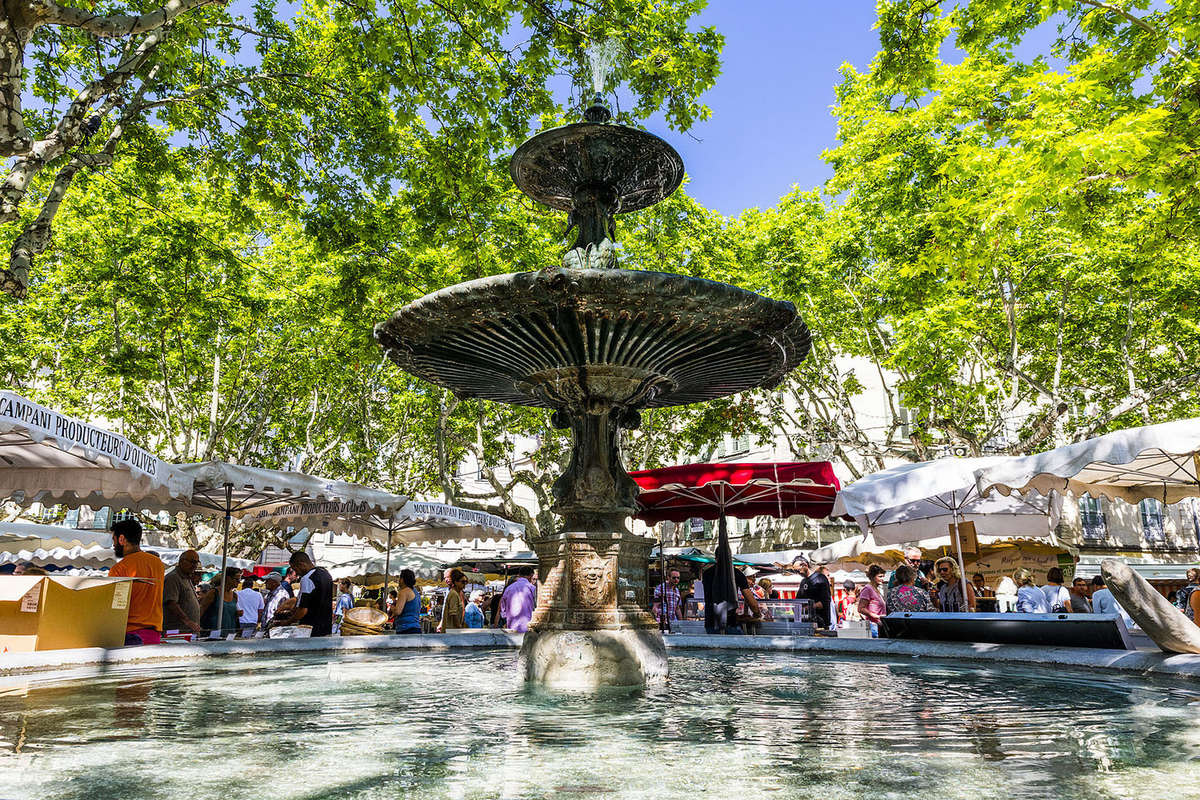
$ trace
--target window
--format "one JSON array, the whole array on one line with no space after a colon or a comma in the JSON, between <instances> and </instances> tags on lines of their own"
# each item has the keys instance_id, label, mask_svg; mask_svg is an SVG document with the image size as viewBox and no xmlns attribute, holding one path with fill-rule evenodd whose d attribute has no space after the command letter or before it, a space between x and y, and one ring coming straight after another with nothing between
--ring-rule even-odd
<instances>
[{"instance_id":1,"label":"window","mask_svg":"<svg viewBox=\"0 0 1200 800\"><path fill-rule=\"evenodd\" d=\"M1163 523L1163 506L1159 501L1152 499L1145 499L1138 504L1141 515L1143 533L1144 539L1148 542L1161 543L1165 541L1165 535Z\"/></svg>"},{"instance_id":2,"label":"window","mask_svg":"<svg viewBox=\"0 0 1200 800\"><path fill-rule=\"evenodd\" d=\"M1103 541L1107 535L1107 529L1105 513L1102 509L1099 499L1086 496L1079 499L1079 508L1084 540L1090 542L1096 542Z\"/></svg>"},{"instance_id":3,"label":"window","mask_svg":"<svg viewBox=\"0 0 1200 800\"><path fill-rule=\"evenodd\" d=\"M912 434L912 416L910 410L905 407L896 405L896 416L895 420L898 424L895 435L899 440L909 440Z\"/></svg>"},{"instance_id":4,"label":"window","mask_svg":"<svg viewBox=\"0 0 1200 800\"><path fill-rule=\"evenodd\" d=\"M741 436L733 437L732 441L732 445L730 453L732 455L746 453L750 451L751 447L751 438L749 434Z\"/></svg>"}]
</instances>

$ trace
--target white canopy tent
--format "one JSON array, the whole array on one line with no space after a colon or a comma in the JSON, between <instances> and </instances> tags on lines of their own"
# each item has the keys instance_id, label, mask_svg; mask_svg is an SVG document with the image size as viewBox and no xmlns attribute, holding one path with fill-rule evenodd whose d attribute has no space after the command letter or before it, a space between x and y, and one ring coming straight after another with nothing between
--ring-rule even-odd
<instances>
[{"instance_id":1,"label":"white canopy tent","mask_svg":"<svg viewBox=\"0 0 1200 800\"><path fill-rule=\"evenodd\" d=\"M932 461L904 464L865 476L842 488L833 507L832 516L852 515L865 534L870 534L876 544L898 544L951 535L959 566L963 597L968 597L960 529L962 523L972 521L978 535L992 537L1053 538L1061 506L1061 497L993 497L982 495L976 485L976 471L1007 463L1012 457L994 456L974 458L945 458Z\"/></svg>"},{"instance_id":2,"label":"white canopy tent","mask_svg":"<svg viewBox=\"0 0 1200 800\"><path fill-rule=\"evenodd\" d=\"M102 570L115 565L119 559L111 548L97 545L47 548L37 546L37 540L32 540L23 548L13 541L0 541L0 564L28 562L40 567L72 568ZM156 554L168 568L177 564L185 548L146 547L146 551ZM201 567L208 571L215 571L222 563L222 555L200 552ZM255 564L251 559L227 558L228 565L247 570Z\"/></svg>"},{"instance_id":3,"label":"white canopy tent","mask_svg":"<svg viewBox=\"0 0 1200 800\"><path fill-rule=\"evenodd\" d=\"M247 524L269 527L301 526L355 535L386 546L382 572L385 593L393 573L391 559L394 544L426 544L433 545L456 541L500 538L509 539L523 535L524 526L492 514L441 503L415 502L400 496L379 492L373 503L299 503L275 506L243 520Z\"/></svg>"},{"instance_id":4,"label":"white canopy tent","mask_svg":"<svg viewBox=\"0 0 1200 800\"><path fill-rule=\"evenodd\" d=\"M394 559L373 555L353 560L330 568L330 575L336 580L346 578L356 583L367 585L384 584L384 596L386 596L386 584L390 576L390 570L412 569L418 579L435 580L441 577L442 571L442 561L436 557L411 548L402 548L396 554Z\"/></svg>"},{"instance_id":5,"label":"white canopy tent","mask_svg":"<svg viewBox=\"0 0 1200 800\"><path fill-rule=\"evenodd\" d=\"M178 469L192 480L192 490L189 502L165 506L166 510L221 515L223 537L220 590L224 594L229 531L233 519L247 521L267 510L290 506L360 507L362 514L388 514L396 501L395 495L365 486L293 472L245 466L223 462L212 461L181 465Z\"/></svg>"},{"instance_id":6,"label":"white canopy tent","mask_svg":"<svg viewBox=\"0 0 1200 800\"><path fill-rule=\"evenodd\" d=\"M191 493L191 480L177 469L121 436L47 408L8 391L0 391L0 499L27 505L38 502L76 507L80 505L110 505L106 498L117 496L128 498L130 507L188 501Z\"/></svg>"},{"instance_id":7,"label":"white canopy tent","mask_svg":"<svg viewBox=\"0 0 1200 800\"><path fill-rule=\"evenodd\" d=\"M63 526L21 521L0 523L0 549L4 548L6 542L22 543L36 540L39 548L58 548L106 546L111 545L111 534L106 530L82 530Z\"/></svg>"},{"instance_id":8,"label":"white canopy tent","mask_svg":"<svg viewBox=\"0 0 1200 800\"><path fill-rule=\"evenodd\" d=\"M1156 499L1168 505L1189 497L1200 496L1200 418L1188 419L1122 430L1029 456L1013 458L980 467L976 474L977 489L983 494L995 490L1003 494L1033 491L1045 495L1053 491L1068 491L1136 503L1145 499Z\"/></svg>"},{"instance_id":9,"label":"white canopy tent","mask_svg":"<svg viewBox=\"0 0 1200 800\"><path fill-rule=\"evenodd\" d=\"M899 543L888 543L880 542L870 533L859 536L849 537L809 552L809 560L814 563L823 564L843 562L853 562L872 556L882 556L888 552L899 550L903 547L915 547L924 551L929 551L955 547L953 537L947 532L936 536ZM1027 542L1039 544L1057 544L1053 536L990 535L982 534L977 536L980 546Z\"/></svg>"}]
</instances>

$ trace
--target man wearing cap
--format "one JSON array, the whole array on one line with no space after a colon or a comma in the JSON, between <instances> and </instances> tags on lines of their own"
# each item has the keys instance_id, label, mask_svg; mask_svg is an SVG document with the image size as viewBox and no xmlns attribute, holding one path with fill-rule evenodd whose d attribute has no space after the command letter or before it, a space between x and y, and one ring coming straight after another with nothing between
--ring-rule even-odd
<instances>
[{"instance_id":1,"label":"man wearing cap","mask_svg":"<svg viewBox=\"0 0 1200 800\"><path fill-rule=\"evenodd\" d=\"M163 597L165 577L165 569L160 557L141 550L142 527L136 519L126 519L114 524L111 531L114 552L120 560L109 571L109 577L130 577L135 579L130 589L125 645L156 644L160 643L163 624Z\"/></svg>"},{"instance_id":2,"label":"man wearing cap","mask_svg":"<svg viewBox=\"0 0 1200 800\"><path fill-rule=\"evenodd\" d=\"M271 571L264 578L266 592L265 605L263 616L264 624L269 624L274 620L282 602L291 596L289 592L285 590L282 578L278 572Z\"/></svg>"},{"instance_id":3,"label":"man wearing cap","mask_svg":"<svg viewBox=\"0 0 1200 800\"><path fill-rule=\"evenodd\" d=\"M199 623L202 613L211 603L215 596L215 592L210 590L202 599L198 597L194 587L194 575L200 565L200 558L197 551L189 549L182 553L174 568L165 575L163 591L163 626L166 631L188 631L198 634L203 633Z\"/></svg>"}]
</instances>

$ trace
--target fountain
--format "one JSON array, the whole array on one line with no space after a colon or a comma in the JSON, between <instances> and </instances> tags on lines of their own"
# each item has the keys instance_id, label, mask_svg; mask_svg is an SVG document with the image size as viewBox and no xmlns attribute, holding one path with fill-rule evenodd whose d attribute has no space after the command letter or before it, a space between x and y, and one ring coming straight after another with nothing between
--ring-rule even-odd
<instances>
[{"instance_id":1,"label":"fountain","mask_svg":"<svg viewBox=\"0 0 1200 800\"><path fill-rule=\"evenodd\" d=\"M773 387L808 354L810 335L791 303L775 301L724 283L659 272L617 269L615 216L648 207L668 197L683 181L683 160L669 144L650 133L613 123L598 91L604 79L593 72L595 99L580 122L544 131L519 146L510 163L515 185L537 202L569 213L569 228L578 234L560 263L539 271L488 277L448 287L411 303L375 328L376 339L401 368L462 397L549 408L553 426L573 432L570 464L553 486L554 510L562 519L561 531L530 542L539 556L539 603L522 647L521 664L527 681L556 686L640 685L666 679L665 645L647 608L646 568L652 540L630 534L624 520L634 511L637 488L620 461L619 432L639 427L640 409L701 402L762 386Z\"/></svg>"}]
</instances>

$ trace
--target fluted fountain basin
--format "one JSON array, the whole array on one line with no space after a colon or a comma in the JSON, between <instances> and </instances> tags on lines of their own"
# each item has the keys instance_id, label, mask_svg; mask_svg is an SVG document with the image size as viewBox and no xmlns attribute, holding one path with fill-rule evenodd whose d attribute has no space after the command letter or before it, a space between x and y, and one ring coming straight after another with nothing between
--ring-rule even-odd
<instances>
[{"instance_id":1,"label":"fluted fountain basin","mask_svg":"<svg viewBox=\"0 0 1200 800\"><path fill-rule=\"evenodd\" d=\"M400 368L467 398L475 397L511 404L557 408L616 404L634 408L672 406L705 401L762 386L773 387L804 358L810 347L810 333L791 303L772 300L728 284L667 273L613 269L556 269L488 277L452 286L419 299L376 326L375 337Z\"/></svg>"}]
</instances>

